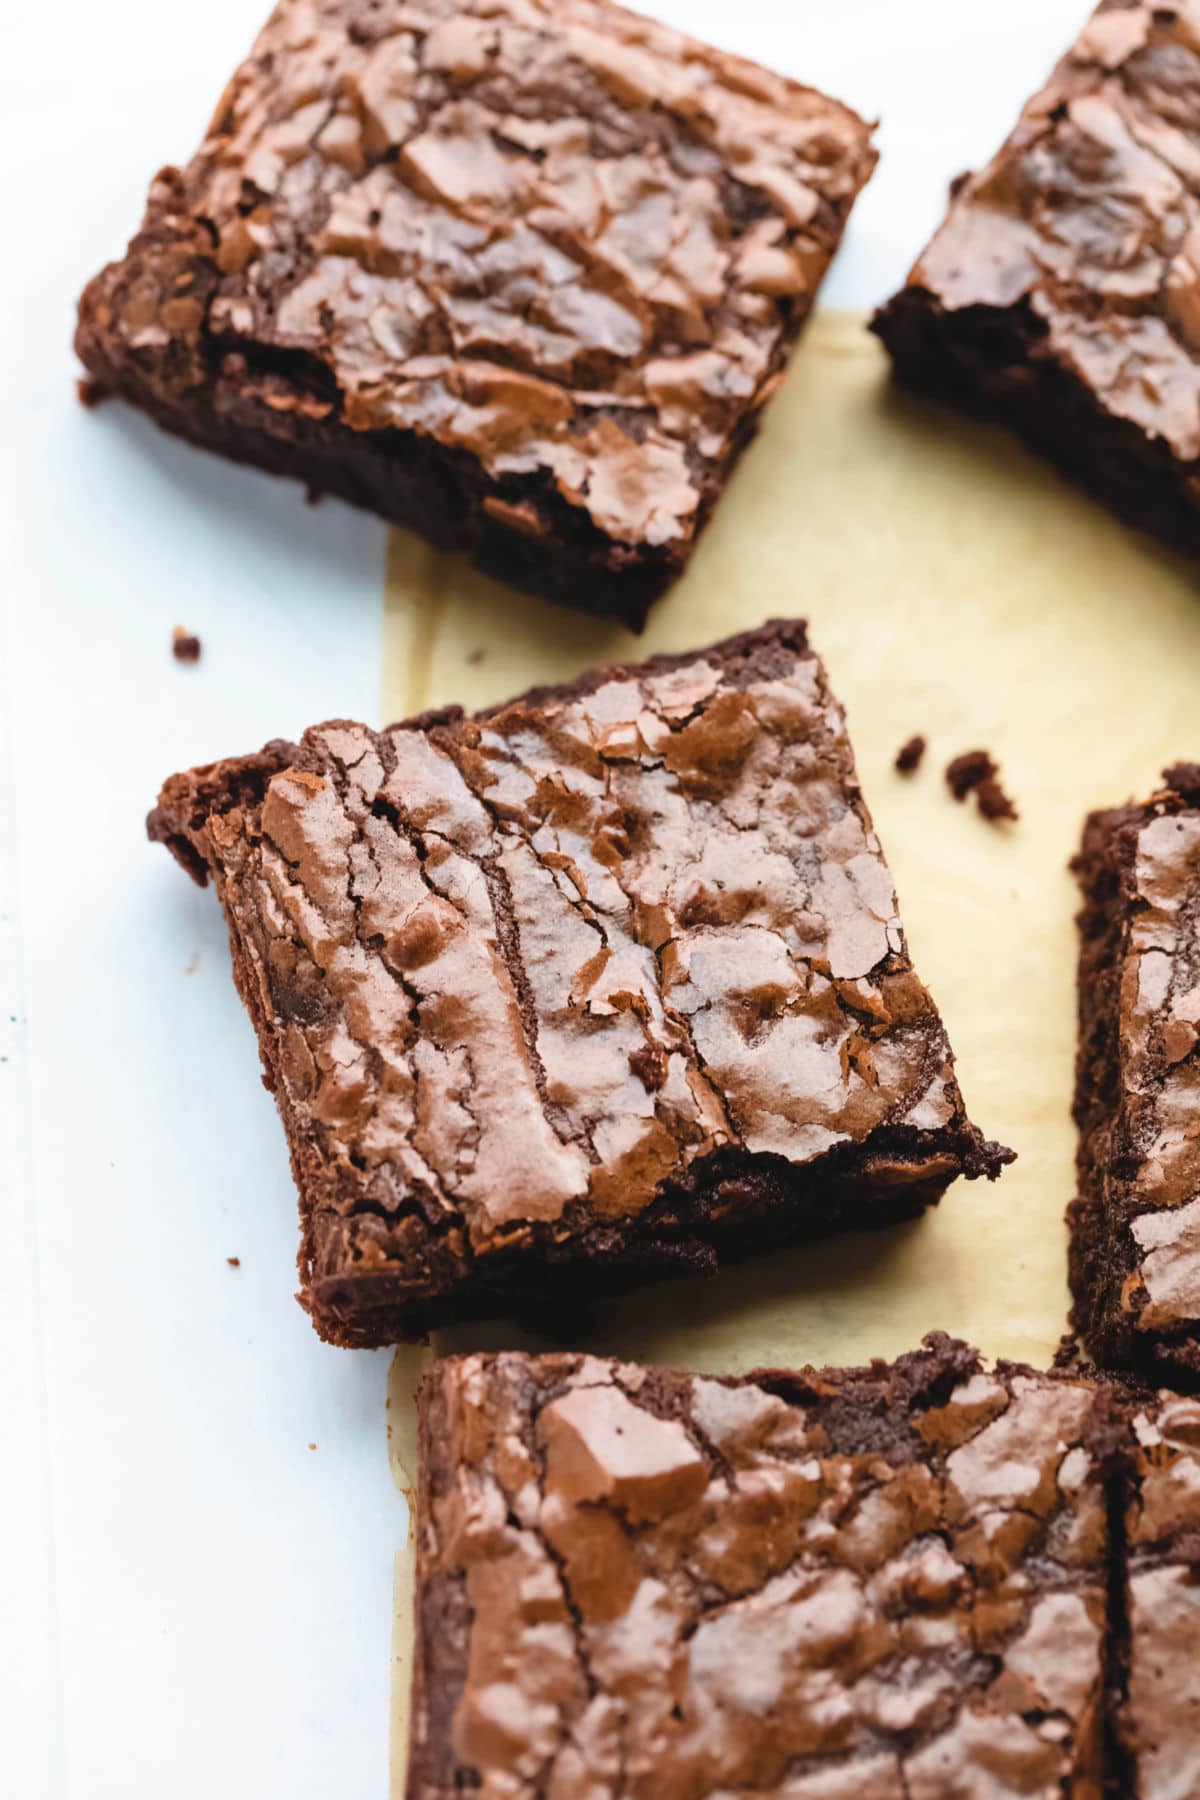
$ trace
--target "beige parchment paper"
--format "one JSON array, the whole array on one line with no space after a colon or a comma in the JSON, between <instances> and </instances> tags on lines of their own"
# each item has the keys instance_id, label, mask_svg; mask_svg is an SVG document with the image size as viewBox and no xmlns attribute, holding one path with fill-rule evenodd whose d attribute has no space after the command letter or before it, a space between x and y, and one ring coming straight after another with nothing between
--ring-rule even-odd
<instances>
[{"instance_id":1,"label":"beige parchment paper","mask_svg":"<svg viewBox=\"0 0 1200 1800\"><path fill-rule=\"evenodd\" d=\"M1067 1325L1064 1208L1071 1195L1074 1136L1069 1114L1075 1034L1075 888L1067 870L1086 810L1150 791L1167 762L1200 757L1200 580L1196 571L1120 525L1004 437L892 390L883 353L856 313L818 315L682 582L657 608L643 637L520 597L399 532L392 537L385 604L382 714L389 720L450 700L474 708L600 663L698 646L776 615L803 615L847 712L864 790L892 867L915 964L943 1010L969 1107L983 1130L1017 1148L1020 1160L995 1184L957 1184L936 1211L916 1224L773 1255L710 1280L644 1289L603 1309L577 1347L715 1372L896 1356L935 1327L966 1337L985 1352L1045 1364ZM430 1351L397 1353L389 1404L393 1466L404 1489L415 1463L410 1401L425 1354L537 1346L503 1321L440 1334ZM981 745L995 753L1022 815L1017 826L993 827L950 797L941 772L952 755ZM412 1572L398 1574L397 1672L392 1754L397 1794L403 1791ZM897 748L916 731L931 745L921 773L907 781L892 770Z\"/></svg>"}]
</instances>

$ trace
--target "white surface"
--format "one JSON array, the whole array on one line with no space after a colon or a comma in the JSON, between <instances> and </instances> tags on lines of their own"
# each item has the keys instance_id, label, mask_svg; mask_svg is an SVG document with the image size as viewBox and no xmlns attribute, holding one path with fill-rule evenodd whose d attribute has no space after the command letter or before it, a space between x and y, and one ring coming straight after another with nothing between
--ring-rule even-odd
<instances>
[{"instance_id":1,"label":"white surface","mask_svg":"<svg viewBox=\"0 0 1200 1800\"><path fill-rule=\"evenodd\" d=\"M142 819L164 773L339 714L376 717L383 528L330 503L309 510L293 489L183 449L115 406L90 415L75 405L70 337L76 291L135 227L147 180L159 161L184 158L261 18L258 0L209 0L205 8L72 0L54 8L9 8L0 85L0 173L8 250L0 301L7 425L0 451L0 1058L0 1228L8 1265L0 1311L0 1791L27 1800L383 1798L386 1774L391 1564L404 1519L386 1469L383 1358L324 1349L291 1298L296 1212L283 1141L230 978L218 909L144 840ZM881 168L860 205L826 296L831 303L869 305L895 286L940 210L949 177L987 155L1082 18L1081 0L1014 0L993 14L952 1L658 0L662 17L810 80L883 119ZM168 654L176 622L203 636L204 662L182 668Z\"/></svg>"}]
</instances>

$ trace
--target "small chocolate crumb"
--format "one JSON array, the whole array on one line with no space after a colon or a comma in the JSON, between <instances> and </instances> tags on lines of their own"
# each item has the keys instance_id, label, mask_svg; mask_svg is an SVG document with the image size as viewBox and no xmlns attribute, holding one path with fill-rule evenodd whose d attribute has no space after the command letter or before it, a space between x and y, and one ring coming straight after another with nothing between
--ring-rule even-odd
<instances>
[{"instance_id":1,"label":"small chocolate crumb","mask_svg":"<svg viewBox=\"0 0 1200 1800\"><path fill-rule=\"evenodd\" d=\"M316 1451L318 1445L314 1442L310 1442L308 1445L308 1449L311 1451Z\"/></svg>"},{"instance_id":2,"label":"small chocolate crumb","mask_svg":"<svg viewBox=\"0 0 1200 1800\"><path fill-rule=\"evenodd\" d=\"M87 409L94 410L112 396L112 391L96 380L82 376L76 383L78 401Z\"/></svg>"},{"instance_id":3,"label":"small chocolate crumb","mask_svg":"<svg viewBox=\"0 0 1200 1800\"><path fill-rule=\"evenodd\" d=\"M236 1256L229 1256L226 1259L228 1265L232 1268L240 1268L240 1258Z\"/></svg>"},{"instance_id":4,"label":"small chocolate crumb","mask_svg":"<svg viewBox=\"0 0 1200 1800\"><path fill-rule=\"evenodd\" d=\"M915 734L902 746L895 759L895 769L899 774L909 775L918 771L927 749L927 738L921 734Z\"/></svg>"},{"instance_id":5,"label":"small chocolate crumb","mask_svg":"<svg viewBox=\"0 0 1200 1800\"><path fill-rule=\"evenodd\" d=\"M468 652L465 661L472 666L477 666L485 660L485 651L481 648L477 647Z\"/></svg>"},{"instance_id":6,"label":"small chocolate crumb","mask_svg":"<svg viewBox=\"0 0 1200 1800\"><path fill-rule=\"evenodd\" d=\"M976 801L980 814L992 823L1005 820L1016 821L1019 815L1015 804L1005 791L996 777L992 774L977 786Z\"/></svg>"},{"instance_id":7,"label":"small chocolate crumb","mask_svg":"<svg viewBox=\"0 0 1200 1800\"><path fill-rule=\"evenodd\" d=\"M984 781L997 773L997 767L988 751L980 749L964 753L953 759L945 770L945 778L956 800L961 802Z\"/></svg>"},{"instance_id":8,"label":"small chocolate crumb","mask_svg":"<svg viewBox=\"0 0 1200 1800\"><path fill-rule=\"evenodd\" d=\"M178 662L195 663L199 661L202 649L200 637L188 633L182 626L176 626L172 635L172 654Z\"/></svg>"},{"instance_id":9,"label":"small chocolate crumb","mask_svg":"<svg viewBox=\"0 0 1200 1800\"><path fill-rule=\"evenodd\" d=\"M990 822L1015 821L1019 816L1017 808L1000 783L998 765L987 750L977 749L962 754L951 761L945 772L946 781L956 801L963 802L969 794L974 793L980 814Z\"/></svg>"},{"instance_id":10,"label":"small chocolate crumb","mask_svg":"<svg viewBox=\"0 0 1200 1800\"><path fill-rule=\"evenodd\" d=\"M629 1065L632 1072L642 1083L648 1093L658 1092L665 1085L668 1071L668 1059L662 1047L656 1042L648 1040L629 1054Z\"/></svg>"},{"instance_id":11,"label":"small chocolate crumb","mask_svg":"<svg viewBox=\"0 0 1200 1800\"><path fill-rule=\"evenodd\" d=\"M1193 805L1200 804L1200 763L1188 762L1181 762L1173 765L1164 771L1163 778L1165 786Z\"/></svg>"}]
</instances>

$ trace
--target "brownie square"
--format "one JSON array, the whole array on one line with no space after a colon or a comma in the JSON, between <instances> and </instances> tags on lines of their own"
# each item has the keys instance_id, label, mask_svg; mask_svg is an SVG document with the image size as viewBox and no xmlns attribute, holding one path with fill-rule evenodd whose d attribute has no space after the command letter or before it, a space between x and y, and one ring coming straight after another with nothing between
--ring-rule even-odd
<instances>
[{"instance_id":1,"label":"brownie square","mask_svg":"<svg viewBox=\"0 0 1200 1800\"><path fill-rule=\"evenodd\" d=\"M1076 868L1083 891L1079 985L1080 1040L1074 1109L1079 1131L1079 1196L1069 1211L1074 1320L1098 1361L1139 1371L1150 1382L1192 1383L1200 1374L1200 1055L1200 769L1181 766L1167 772L1165 788L1145 805L1098 812L1088 819Z\"/></svg>"},{"instance_id":2,"label":"brownie square","mask_svg":"<svg viewBox=\"0 0 1200 1800\"><path fill-rule=\"evenodd\" d=\"M1200 45L1192 5L1104 0L987 168L955 185L947 217L913 268L907 284L874 321L903 382L964 409L1002 422L1127 519L1194 554L1200 549Z\"/></svg>"},{"instance_id":3,"label":"brownie square","mask_svg":"<svg viewBox=\"0 0 1200 1800\"><path fill-rule=\"evenodd\" d=\"M969 1347L937 1335L894 1364L715 1380L569 1354L474 1356L437 1363L421 1388L415 1675L407 1800L442 1800L451 1794L618 1795L635 1800L698 1800L767 1794L798 1800L960 1800L968 1796L1093 1797L1102 1794L1108 1630L1109 1490L1114 1441L1112 1396L1085 1377L983 1365Z\"/></svg>"},{"instance_id":4,"label":"brownie square","mask_svg":"<svg viewBox=\"0 0 1200 1800\"><path fill-rule=\"evenodd\" d=\"M140 233L82 295L76 347L90 374L193 442L354 501L545 594L640 626L651 601L678 575L771 394L874 162L870 127L837 101L600 0L282 0L220 100L202 148L184 170L165 169L154 182Z\"/></svg>"},{"instance_id":5,"label":"brownie square","mask_svg":"<svg viewBox=\"0 0 1200 1800\"><path fill-rule=\"evenodd\" d=\"M1124 1754L1120 1762L1122 1800L1186 1800L1200 1789L1200 1400L1164 1392L1140 1411L1134 1421L1138 1450L1125 1512L1126 1564L1123 1594L1128 1636L1117 1664L1121 1677L1116 1739Z\"/></svg>"},{"instance_id":6,"label":"brownie square","mask_svg":"<svg viewBox=\"0 0 1200 1800\"><path fill-rule=\"evenodd\" d=\"M167 781L149 826L200 882L213 877L230 926L235 972L288 1133L303 1215L302 1296L323 1336L352 1345L403 1339L469 1314L547 1307L658 1272L706 1270L774 1243L916 1216L959 1174L994 1176L1012 1154L984 1140L966 1117L943 1024L908 955L890 874L859 787L843 715L800 623L781 622L703 650L594 673L469 719L453 708L377 732L343 721Z\"/></svg>"}]
</instances>

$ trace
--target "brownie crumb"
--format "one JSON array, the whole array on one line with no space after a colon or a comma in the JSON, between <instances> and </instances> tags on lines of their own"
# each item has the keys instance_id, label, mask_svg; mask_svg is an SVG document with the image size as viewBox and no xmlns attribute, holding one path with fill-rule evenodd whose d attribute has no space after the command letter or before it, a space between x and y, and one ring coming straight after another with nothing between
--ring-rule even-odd
<instances>
[{"instance_id":1,"label":"brownie crumb","mask_svg":"<svg viewBox=\"0 0 1200 1800\"><path fill-rule=\"evenodd\" d=\"M240 1258L236 1256L230 1256L226 1258L228 1266L232 1268L240 1268Z\"/></svg>"},{"instance_id":2,"label":"brownie crumb","mask_svg":"<svg viewBox=\"0 0 1200 1800\"><path fill-rule=\"evenodd\" d=\"M1017 807L995 776L990 776L976 788L976 802L981 815L991 822L1016 821L1019 816Z\"/></svg>"},{"instance_id":3,"label":"brownie crumb","mask_svg":"<svg viewBox=\"0 0 1200 1800\"><path fill-rule=\"evenodd\" d=\"M482 648L476 647L469 651L465 659L468 665L475 666L482 664L485 659L485 652Z\"/></svg>"},{"instance_id":4,"label":"brownie crumb","mask_svg":"<svg viewBox=\"0 0 1200 1800\"><path fill-rule=\"evenodd\" d=\"M977 749L962 754L951 761L945 772L946 781L956 801L963 802L974 792L979 813L990 822L1015 821L1019 816L1018 809L999 781L999 766L987 750Z\"/></svg>"},{"instance_id":5,"label":"brownie crumb","mask_svg":"<svg viewBox=\"0 0 1200 1800\"><path fill-rule=\"evenodd\" d=\"M980 749L966 752L953 759L946 768L945 778L956 800L961 802L984 781L996 773L997 767L988 751Z\"/></svg>"},{"instance_id":6,"label":"brownie crumb","mask_svg":"<svg viewBox=\"0 0 1200 1800\"><path fill-rule=\"evenodd\" d=\"M90 410L94 410L112 396L112 390L99 381L84 376L76 381L77 396L81 405Z\"/></svg>"},{"instance_id":7,"label":"brownie crumb","mask_svg":"<svg viewBox=\"0 0 1200 1800\"><path fill-rule=\"evenodd\" d=\"M897 772L904 775L910 775L918 770L924 758L927 748L927 738L921 734L915 734L903 745L897 754L894 765Z\"/></svg>"},{"instance_id":8,"label":"brownie crumb","mask_svg":"<svg viewBox=\"0 0 1200 1800\"><path fill-rule=\"evenodd\" d=\"M1191 805L1200 805L1200 763L1188 762L1181 762L1173 765L1164 771L1163 778L1166 787L1179 795Z\"/></svg>"},{"instance_id":9,"label":"brownie crumb","mask_svg":"<svg viewBox=\"0 0 1200 1800\"><path fill-rule=\"evenodd\" d=\"M199 637L188 633L183 627L177 626L172 633L172 654L177 661L194 664L200 660L202 645Z\"/></svg>"}]
</instances>

